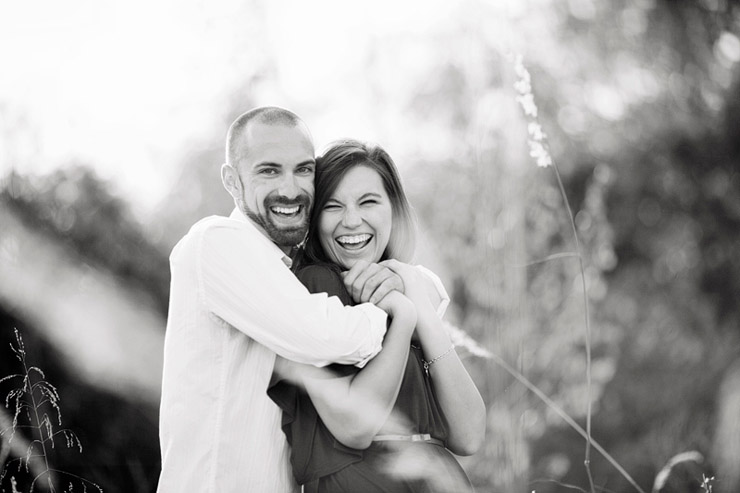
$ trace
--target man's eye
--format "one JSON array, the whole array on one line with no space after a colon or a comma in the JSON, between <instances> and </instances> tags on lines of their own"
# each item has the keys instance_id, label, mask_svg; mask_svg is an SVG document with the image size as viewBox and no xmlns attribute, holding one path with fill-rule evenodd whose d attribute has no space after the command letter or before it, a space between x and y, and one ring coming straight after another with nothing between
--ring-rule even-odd
<instances>
[{"instance_id":1,"label":"man's eye","mask_svg":"<svg viewBox=\"0 0 740 493\"><path fill-rule=\"evenodd\" d=\"M308 174L312 174L315 172L314 171L313 167L309 166L304 166L306 167L302 167L297 170L298 173L306 175Z\"/></svg>"},{"instance_id":2,"label":"man's eye","mask_svg":"<svg viewBox=\"0 0 740 493\"><path fill-rule=\"evenodd\" d=\"M277 170L273 168L262 168L264 169L260 170L260 174L267 175L273 175L277 174Z\"/></svg>"}]
</instances>

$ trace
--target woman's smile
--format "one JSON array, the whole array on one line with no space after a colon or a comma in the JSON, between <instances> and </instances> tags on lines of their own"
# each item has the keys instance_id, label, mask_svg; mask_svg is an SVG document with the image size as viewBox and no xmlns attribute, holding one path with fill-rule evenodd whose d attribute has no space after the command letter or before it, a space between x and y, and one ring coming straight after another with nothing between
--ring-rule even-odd
<instances>
[{"instance_id":1,"label":"woman's smile","mask_svg":"<svg viewBox=\"0 0 740 493\"><path fill-rule=\"evenodd\" d=\"M321 210L319 217L320 242L329 259L345 269L349 269L359 260L370 262L377 262L381 260L389 241L392 224L392 207L380 176L376 171L366 165L358 165L346 173L329 199Z\"/></svg>"},{"instance_id":2,"label":"woman's smile","mask_svg":"<svg viewBox=\"0 0 740 493\"><path fill-rule=\"evenodd\" d=\"M336 242L343 248L347 250L357 251L367 246L374 236L370 234L356 234L354 235L343 235L336 238Z\"/></svg>"}]
</instances>

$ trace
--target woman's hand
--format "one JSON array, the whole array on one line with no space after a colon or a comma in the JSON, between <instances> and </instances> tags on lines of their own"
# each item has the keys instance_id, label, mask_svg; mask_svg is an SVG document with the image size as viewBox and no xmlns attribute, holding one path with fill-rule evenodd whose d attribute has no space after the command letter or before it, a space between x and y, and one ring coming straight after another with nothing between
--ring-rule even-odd
<instances>
[{"instance_id":1,"label":"woman's hand","mask_svg":"<svg viewBox=\"0 0 740 493\"><path fill-rule=\"evenodd\" d=\"M427 300L436 312L442 314L449 301L449 297L436 276L427 270L398 261L393 258L376 264L360 260L356 262L350 270L341 274L345 285L355 302L360 303L368 302L377 305L389 292L398 291L407 295L421 309L427 307Z\"/></svg>"},{"instance_id":2,"label":"woman's hand","mask_svg":"<svg viewBox=\"0 0 740 493\"><path fill-rule=\"evenodd\" d=\"M381 261L379 265L387 268L401 278L404 288L404 293L415 305L419 311L419 316L429 311L436 313L435 302L439 300L439 293L429 277L425 276L420 270L411 265L392 259Z\"/></svg>"},{"instance_id":3,"label":"woman's hand","mask_svg":"<svg viewBox=\"0 0 740 493\"><path fill-rule=\"evenodd\" d=\"M392 291L383 298L376 305L387 313L392 319L403 318L405 325L409 323L413 326L416 324L417 312L415 305L408 297L398 291Z\"/></svg>"},{"instance_id":4,"label":"woman's hand","mask_svg":"<svg viewBox=\"0 0 740 493\"><path fill-rule=\"evenodd\" d=\"M376 263L372 263L362 260L358 260L349 271L342 273L343 280L348 291L356 303L363 303L367 302L376 304L392 291L398 291L404 294L404 285L400 276L387 267Z\"/></svg>"}]
</instances>

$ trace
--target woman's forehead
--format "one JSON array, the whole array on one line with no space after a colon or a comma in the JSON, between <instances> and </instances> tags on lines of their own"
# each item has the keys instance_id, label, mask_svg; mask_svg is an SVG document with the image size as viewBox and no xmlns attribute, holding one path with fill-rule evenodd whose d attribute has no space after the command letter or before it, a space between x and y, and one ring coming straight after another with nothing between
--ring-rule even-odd
<instances>
[{"instance_id":1,"label":"woman's forehead","mask_svg":"<svg viewBox=\"0 0 740 493\"><path fill-rule=\"evenodd\" d=\"M371 192L386 195L385 189L381 175L376 170L369 166L362 164L354 166L344 174L337 185L333 195L360 195Z\"/></svg>"}]
</instances>

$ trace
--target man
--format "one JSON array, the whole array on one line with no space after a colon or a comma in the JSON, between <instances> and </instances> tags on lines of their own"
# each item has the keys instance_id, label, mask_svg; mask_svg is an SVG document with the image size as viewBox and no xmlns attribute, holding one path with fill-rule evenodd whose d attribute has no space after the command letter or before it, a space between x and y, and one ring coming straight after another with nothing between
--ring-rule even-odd
<instances>
[{"instance_id":1,"label":"man","mask_svg":"<svg viewBox=\"0 0 740 493\"><path fill-rule=\"evenodd\" d=\"M266 395L276 353L296 361L317 365L333 362L362 365L379 351L386 326L386 314L369 304L345 308L337 298L310 294L289 271L289 252L305 237L313 196L314 148L306 125L295 115L281 108L257 108L236 119L227 136L226 164L222 167L223 184L235 200L236 208L229 218L213 216L199 221L175 247L170 258L172 275L170 302L166 335L160 425L162 467L159 492L287 492L296 489L289 468L286 442L280 428L280 411Z\"/></svg>"}]
</instances>

